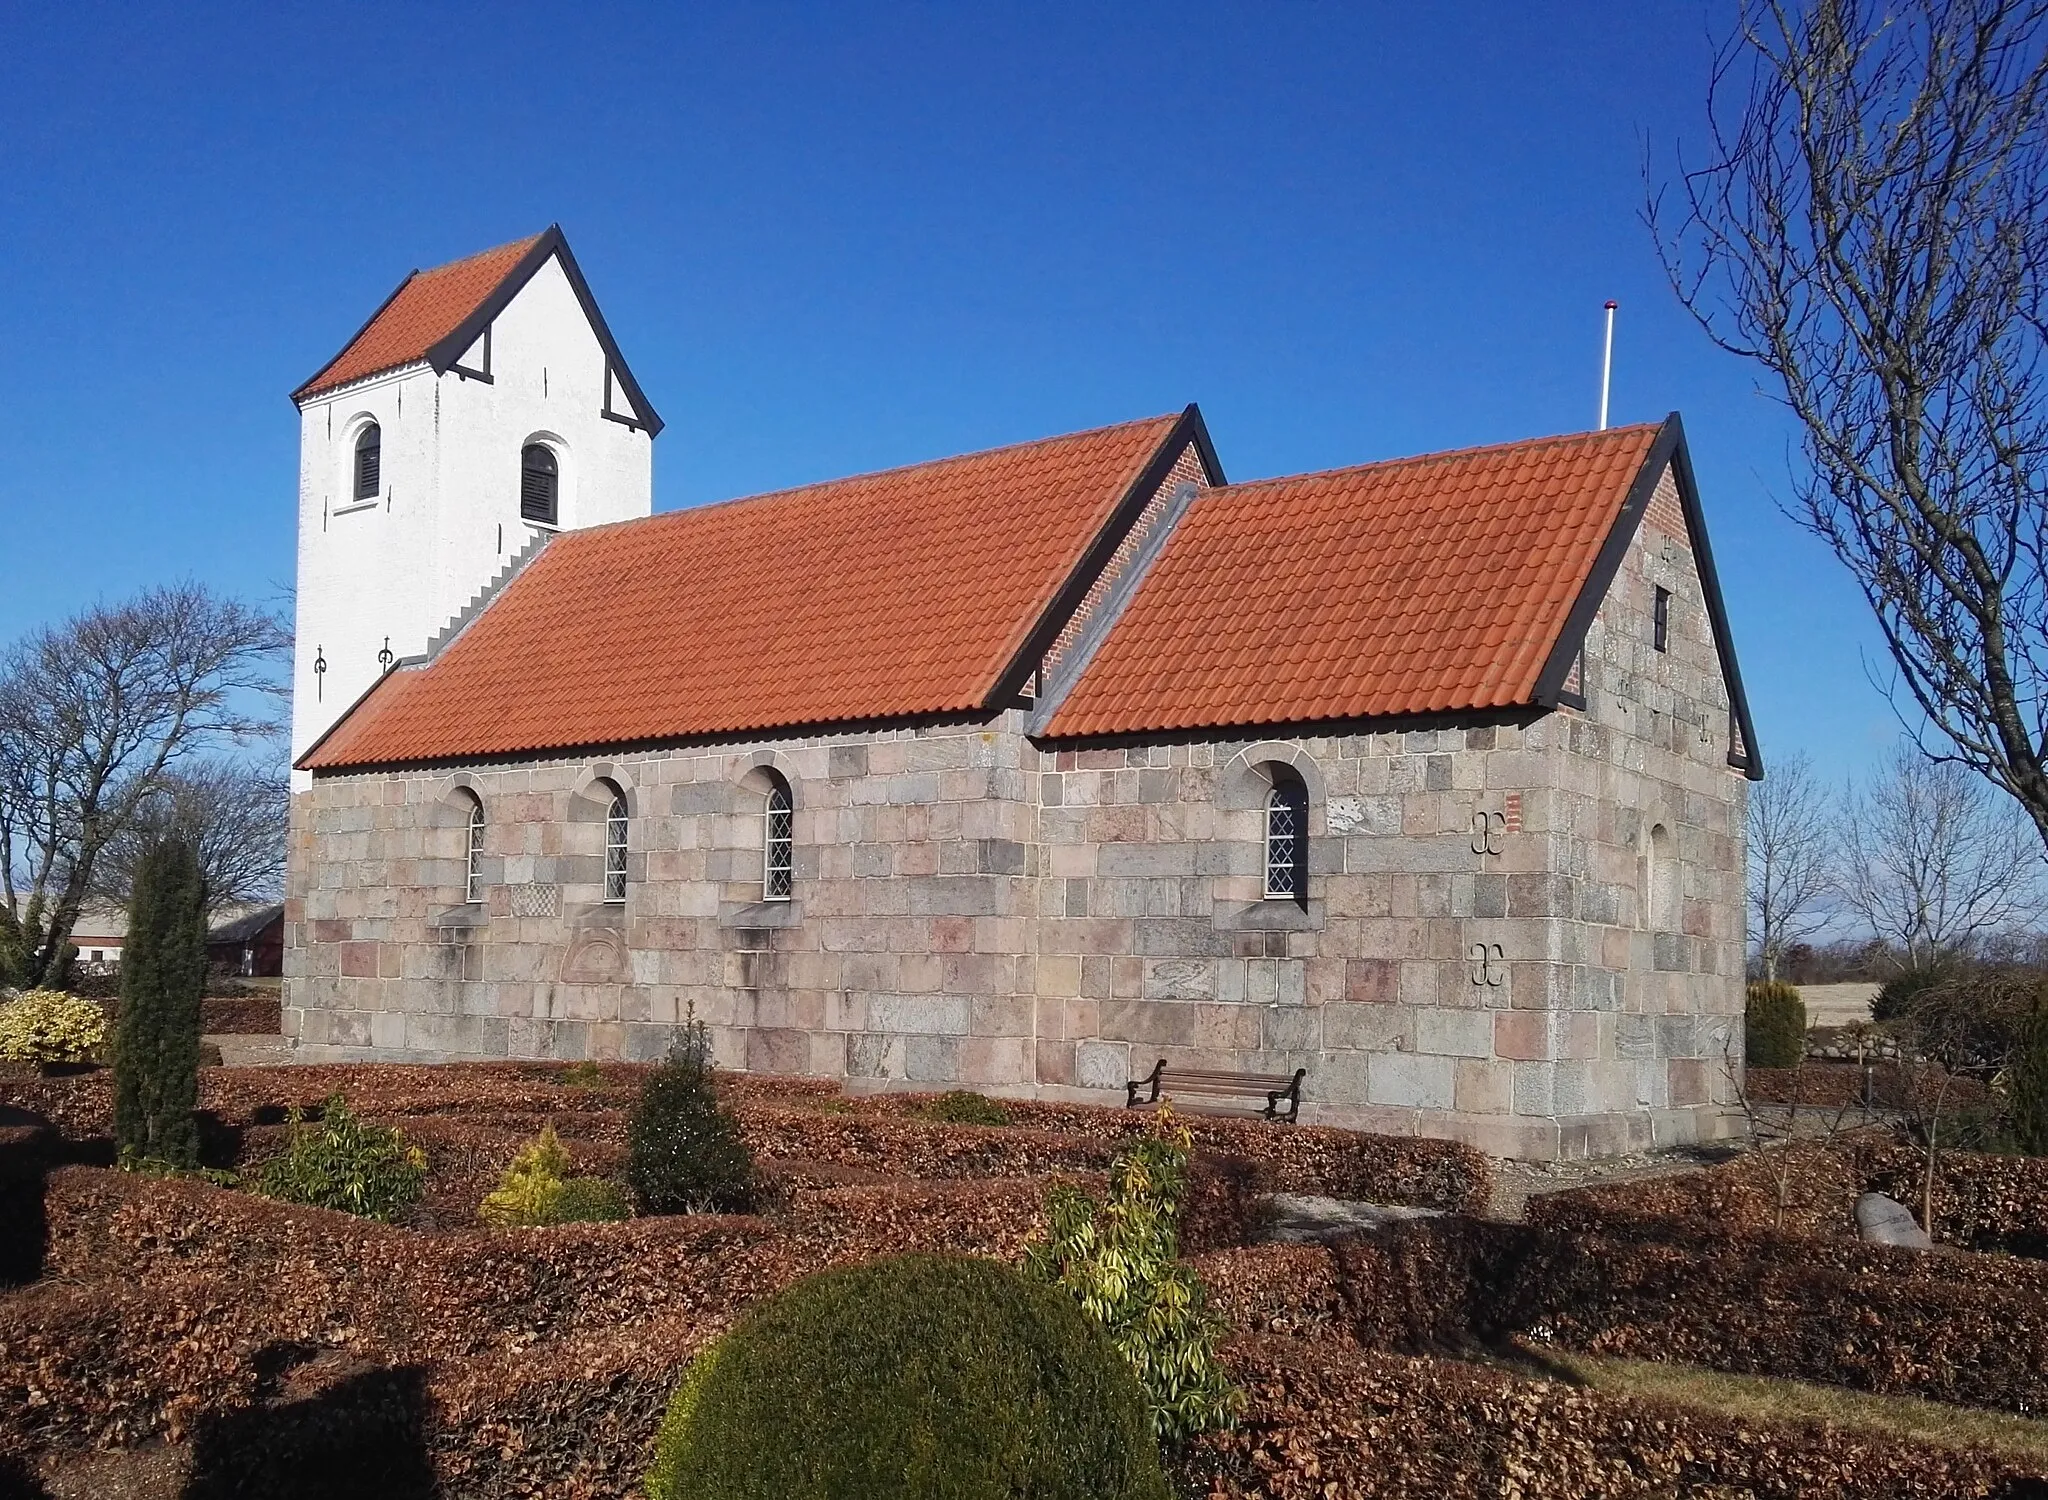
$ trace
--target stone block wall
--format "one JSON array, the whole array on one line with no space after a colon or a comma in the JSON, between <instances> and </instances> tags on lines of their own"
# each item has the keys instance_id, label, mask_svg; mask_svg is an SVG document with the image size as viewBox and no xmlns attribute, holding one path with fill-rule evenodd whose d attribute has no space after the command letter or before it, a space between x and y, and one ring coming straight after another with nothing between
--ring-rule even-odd
<instances>
[{"instance_id":1,"label":"stone block wall","mask_svg":"<svg viewBox=\"0 0 2048 1500\"><path fill-rule=\"evenodd\" d=\"M1034 1081L1034 968L1029 935L1038 877L1025 759L1037 757L1011 715L999 723L440 772L324 777L295 799L288 899L287 1021L304 1059L659 1056L691 1013L711 1026L719 1062L728 1067L941 1085L965 1078L990 1087L1027 1087ZM794 795L794 900L763 901L764 808L772 770ZM603 880L604 816L616 786L630 811L627 900L607 905ZM486 808L480 905L463 903L469 797Z\"/></svg>"}]
</instances>

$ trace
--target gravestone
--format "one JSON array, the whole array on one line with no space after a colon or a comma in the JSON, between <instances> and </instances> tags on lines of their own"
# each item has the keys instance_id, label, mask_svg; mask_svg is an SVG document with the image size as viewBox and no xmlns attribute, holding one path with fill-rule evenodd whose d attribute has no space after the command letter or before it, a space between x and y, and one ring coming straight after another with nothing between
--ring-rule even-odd
<instances>
[{"instance_id":1,"label":"gravestone","mask_svg":"<svg viewBox=\"0 0 2048 1500\"><path fill-rule=\"evenodd\" d=\"M1867 1243L1887 1244L1919 1249L1932 1248L1932 1240L1903 1204L1883 1194L1865 1193L1856 1201L1855 1212L1860 1238Z\"/></svg>"}]
</instances>

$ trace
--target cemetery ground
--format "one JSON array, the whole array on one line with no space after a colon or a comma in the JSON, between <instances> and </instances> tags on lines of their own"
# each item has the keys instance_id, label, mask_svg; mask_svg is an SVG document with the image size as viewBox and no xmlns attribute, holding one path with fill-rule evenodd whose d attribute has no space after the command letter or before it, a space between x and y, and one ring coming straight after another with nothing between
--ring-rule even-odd
<instances>
[{"instance_id":1,"label":"cemetery ground","mask_svg":"<svg viewBox=\"0 0 2048 1500\"><path fill-rule=\"evenodd\" d=\"M762 1171L755 1212L674 1214L534 1228L485 1227L478 1210L518 1150L551 1124L579 1175L618 1176L644 1066L507 1062L489 1065L204 1068L200 1087L206 1165L244 1172L281 1149L292 1107L317 1111L337 1093L360 1118L397 1127L425 1155L424 1191L395 1223L273 1201L239 1184L113 1170L108 1072L0 1075L0 1493L33 1496L636 1496L663 1411L686 1363L757 1300L819 1268L915 1249L1021 1260L1056 1180L1099 1190L1117 1153L1148 1128L1145 1111L896 1094L847 1096L832 1082L720 1074L719 1087ZM1853 1204L1872 1189L1916 1204L1920 1158L1880 1124L1762 1151L1706 1153L1545 1172L1495 1163L1457 1144L1197 1117L1181 1246L1230 1330L1223 1359L1247 1400L1238 1422L1173 1454L1173 1475L1186 1496L2029 1496L2048 1489L2048 1162L1944 1152L1931 1252L1859 1242ZM1429 1210L1346 1232L1315 1199Z\"/></svg>"}]
</instances>

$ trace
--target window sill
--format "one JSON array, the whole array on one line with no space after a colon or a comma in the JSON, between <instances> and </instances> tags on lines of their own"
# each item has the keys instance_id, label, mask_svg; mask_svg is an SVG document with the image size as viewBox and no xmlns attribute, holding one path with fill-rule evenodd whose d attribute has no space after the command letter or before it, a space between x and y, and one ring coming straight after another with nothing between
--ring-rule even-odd
<instances>
[{"instance_id":1,"label":"window sill","mask_svg":"<svg viewBox=\"0 0 2048 1500\"><path fill-rule=\"evenodd\" d=\"M1246 903L1217 902L1213 909L1213 924L1218 930L1237 931L1297 931L1320 930L1324 927L1323 902L1312 897L1305 909L1293 899L1276 899Z\"/></svg>"},{"instance_id":2,"label":"window sill","mask_svg":"<svg viewBox=\"0 0 2048 1500\"><path fill-rule=\"evenodd\" d=\"M347 505L332 509L329 514L333 517L377 509L382 503L381 498L372 498L366 500L354 501Z\"/></svg>"},{"instance_id":3,"label":"window sill","mask_svg":"<svg viewBox=\"0 0 2048 1500\"><path fill-rule=\"evenodd\" d=\"M778 900L750 903L720 902L716 923L722 927L747 928L787 928L801 925L802 917L801 903L794 900Z\"/></svg>"},{"instance_id":4,"label":"window sill","mask_svg":"<svg viewBox=\"0 0 2048 1500\"><path fill-rule=\"evenodd\" d=\"M553 534L558 534L562 529L561 524L540 521L522 516L520 519L522 524L535 531Z\"/></svg>"},{"instance_id":5,"label":"window sill","mask_svg":"<svg viewBox=\"0 0 2048 1500\"><path fill-rule=\"evenodd\" d=\"M488 926L489 917L487 905L480 903L467 903L442 910L432 917L430 925L439 929L461 929Z\"/></svg>"}]
</instances>

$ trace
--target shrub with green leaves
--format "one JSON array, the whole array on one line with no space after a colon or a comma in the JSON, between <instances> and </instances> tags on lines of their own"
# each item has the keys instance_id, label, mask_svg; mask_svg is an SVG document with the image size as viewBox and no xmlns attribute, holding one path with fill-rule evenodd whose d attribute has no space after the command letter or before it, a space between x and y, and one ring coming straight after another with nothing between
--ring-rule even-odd
<instances>
[{"instance_id":1,"label":"shrub with green leaves","mask_svg":"<svg viewBox=\"0 0 2048 1500\"><path fill-rule=\"evenodd\" d=\"M649 1500L1024 1500L1168 1500L1168 1489L1147 1423L1144 1397L1126 1364L1065 1296L997 1263L963 1256L911 1255L872 1261L815 1274L753 1308L723 1339L696 1358L669 1407L644 1488Z\"/></svg>"},{"instance_id":2,"label":"shrub with green leaves","mask_svg":"<svg viewBox=\"0 0 2048 1500\"><path fill-rule=\"evenodd\" d=\"M629 1216L623 1189L604 1178L570 1177L570 1158L550 1122L536 1140L521 1148L502 1176L498 1188L484 1199L478 1214L485 1223L500 1226L542 1226L576 1222L615 1221Z\"/></svg>"},{"instance_id":3,"label":"shrub with green leaves","mask_svg":"<svg viewBox=\"0 0 2048 1500\"><path fill-rule=\"evenodd\" d=\"M325 1101L318 1120L310 1120L295 1106L289 1113L289 1141L284 1151L262 1163L257 1175L258 1190L264 1195L284 1201L332 1209L388 1222L419 1200L427 1173L424 1153L395 1128L361 1119L348 1109L344 1096L337 1094Z\"/></svg>"},{"instance_id":4,"label":"shrub with green leaves","mask_svg":"<svg viewBox=\"0 0 2048 1500\"><path fill-rule=\"evenodd\" d=\"M1229 1380L1216 1354L1226 1326L1206 1308L1203 1288L1193 1269L1178 1259L1178 1225L1185 1192L1190 1135L1162 1105L1148 1138L1123 1151L1112 1165L1108 1195L1101 1203L1070 1185L1055 1185L1047 1197L1048 1230L1027 1249L1026 1273L1069 1294L1126 1358L1146 1392L1151 1426L1161 1441L1173 1443L1230 1423L1243 1406L1243 1396Z\"/></svg>"},{"instance_id":5,"label":"shrub with green leaves","mask_svg":"<svg viewBox=\"0 0 2048 1500\"><path fill-rule=\"evenodd\" d=\"M758 1181L750 1152L735 1118L719 1104L710 1059L710 1037L704 1023L691 1021L665 1060L648 1074L629 1120L627 1180L642 1213L747 1212L756 1204Z\"/></svg>"},{"instance_id":6,"label":"shrub with green leaves","mask_svg":"<svg viewBox=\"0 0 2048 1500\"><path fill-rule=\"evenodd\" d=\"M941 1123L987 1126L1005 1126L1011 1123L1011 1116L1003 1107L980 1093L968 1090L953 1090L940 1095L924 1104L919 1112L924 1118Z\"/></svg>"},{"instance_id":7,"label":"shrub with green leaves","mask_svg":"<svg viewBox=\"0 0 2048 1500\"><path fill-rule=\"evenodd\" d=\"M107 1037L106 1015L97 1003L54 990L31 990L0 1004L0 1061L35 1063L71 1063L97 1060Z\"/></svg>"},{"instance_id":8,"label":"shrub with green leaves","mask_svg":"<svg viewBox=\"0 0 2048 1500\"><path fill-rule=\"evenodd\" d=\"M1745 1012L1745 1056L1748 1066L1772 1068L1795 1068L1804 1062L1807 1028L1806 1009L1796 987L1782 981L1759 981L1748 985Z\"/></svg>"}]
</instances>

